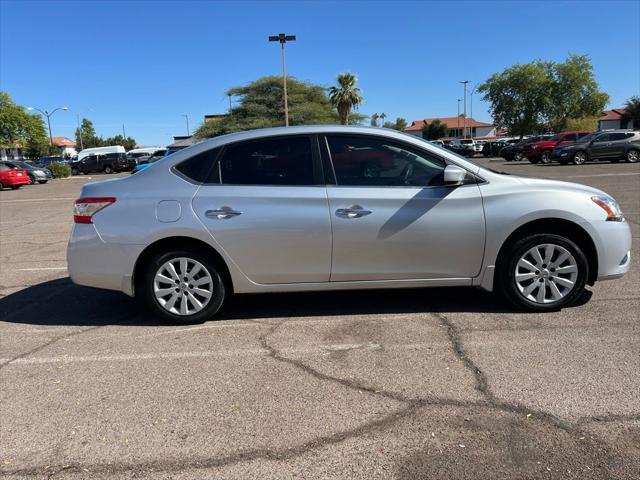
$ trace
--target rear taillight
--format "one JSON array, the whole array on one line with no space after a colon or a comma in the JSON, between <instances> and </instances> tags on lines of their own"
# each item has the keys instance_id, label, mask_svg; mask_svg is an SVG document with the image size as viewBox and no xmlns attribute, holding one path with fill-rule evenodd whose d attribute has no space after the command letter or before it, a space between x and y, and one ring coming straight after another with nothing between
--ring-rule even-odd
<instances>
[{"instance_id":1,"label":"rear taillight","mask_svg":"<svg viewBox=\"0 0 640 480\"><path fill-rule=\"evenodd\" d=\"M79 223L88 224L92 223L92 217L99 211L110 205L116 201L116 197L87 197L85 198L81 198L75 201L74 208L74 222Z\"/></svg>"}]
</instances>

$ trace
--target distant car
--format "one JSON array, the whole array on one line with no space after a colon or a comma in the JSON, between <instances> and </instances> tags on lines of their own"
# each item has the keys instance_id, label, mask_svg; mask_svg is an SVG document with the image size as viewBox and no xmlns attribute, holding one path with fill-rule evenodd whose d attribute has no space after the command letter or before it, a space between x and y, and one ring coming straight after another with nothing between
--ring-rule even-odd
<instances>
[{"instance_id":1,"label":"distant car","mask_svg":"<svg viewBox=\"0 0 640 480\"><path fill-rule=\"evenodd\" d=\"M71 163L72 175L77 175L81 173L86 174L96 172L103 172L109 174L116 172L129 171L136 167L135 160L128 158L126 154L122 152L113 152L115 153L97 154L91 154Z\"/></svg>"},{"instance_id":2,"label":"distant car","mask_svg":"<svg viewBox=\"0 0 640 480\"><path fill-rule=\"evenodd\" d=\"M640 132L628 130L613 130L615 131L597 132L583 137L574 143L561 145L557 146L551 153L551 159L556 160L563 164L570 162L577 165L583 164L588 160L609 160L616 162L624 159L630 163L637 163L640 159Z\"/></svg>"},{"instance_id":3,"label":"distant car","mask_svg":"<svg viewBox=\"0 0 640 480\"><path fill-rule=\"evenodd\" d=\"M30 184L36 184L34 183L44 184L48 182L52 177L51 171L45 168L38 167L26 162L20 161L7 161L6 164L15 168L22 169L26 171L30 181Z\"/></svg>"},{"instance_id":4,"label":"distant car","mask_svg":"<svg viewBox=\"0 0 640 480\"><path fill-rule=\"evenodd\" d=\"M525 160L525 150L529 144L549 139L554 135L537 135L523 138L523 139L505 147L505 149L500 152L500 156L504 158L508 161L520 161Z\"/></svg>"},{"instance_id":5,"label":"distant car","mask_svg":"<svg viewBox=\"0 0 640 480\"><path fill-rule=\"evenodd\" d=\"M455 139L457 140L452 140L449 144L445 144L445 148L446 148L460 155L467 157L473 157L476 152L473 144L464 141L459 139Z\"/></svg>"},{"instance_id":6,"label":"distant car","mask_svg":"<svg viewBox=\"0 0 640 480\"><path fill-rule=\"evenodd\" d=\"M8 188L17 189L26 184L30 184L30 180L26 170L17 167L10 162L0 161L0 188Z\"/></svg>"},{"instance_id":7,"label":"distant car","mask_svg":"<svg viewBox=\"0 0 640 480\"><path fill-rule=\"evenodd\" d=\"M167 156L167 149L159 149L154 152L148 159L140 161L131 171L132 174L136 173L141 170L148 168L151 164Z\"/></svg>"},{"instance_id":8,"label":"distant car","mask_svg":"<svg viewBox=\"0 0 640 480\"><path fill-rule=\"evenodd\" d=\"M37 166L42 167L46 167L51 165L52 164L68 164L69 162L62 157L60 156L43 156L45 157L40 157L37 161Z\"/></svg>"},{"instance_id":9,"label":"distant car","mask_svg":"<svg viewBox=\"0 0 640 480\"><path fill-rule=\"evenodd\" d=\"M551 155L554 148L561 145L575 142L581 138L590 134L590 131L569 131L567 132L563 132L548 138L533 142L528 142L523 149L524 154L531 163L547 163L551 162Z\"/></svg>"},{"instance_id":10,"label":"distant car","mask_svg":"<svg viewBox=\"0 0 640 480\"><path fill-rule=\"evenodd\" d=\"M517 143L518 139L498 139L500 140L486 142L483 146L482 151L483 156L488 157L494 157L499 156L501 150L505 147L514 143Z\"/></svg>"}]
</instances>

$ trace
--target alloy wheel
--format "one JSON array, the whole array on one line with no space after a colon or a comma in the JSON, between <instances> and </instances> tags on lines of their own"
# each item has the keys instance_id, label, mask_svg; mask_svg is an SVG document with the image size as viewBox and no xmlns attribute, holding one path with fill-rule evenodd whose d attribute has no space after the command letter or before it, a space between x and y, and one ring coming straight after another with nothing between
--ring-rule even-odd
<instances>
[{"instance_id":1,"label":"alloy wheel","mask_svg":"<svg viewBox=\"0 0 640 480\"><path fill-rule=\"evenodd\" d=\"M574 156L574 164L579 165L584 164L586 161L586 154L583 152L576 152Z\"/></svg>"},{"instance_id":2,"label":"alloy wheel","mask_svg":"<svg viewBox=\"0 0 640 480\"><path fill-rule=\"evenodd\" d=\"M541 162L545 164L550 163L551 159L551 152L547 150L547 151L542 152L541 158Z\"/></svg>"},{"instance_id":3,"label":"alloy wheel","mask_svg":"<svg viewBox=\"0 0 640 480\"><path fill-rule=\"evenodd\" d=\"M517 288L523 297L538 304L548 304L558 302L573 290L578 276L578 268L576 259L567 249L559 245L546 243L535 246L526 251L521 257L516 265L515 272L515 280Z\"/></svg>"},{"instance_id":4,"label":"alloy wheel","mask_svg":"<svg viewBox=\"0 0 640 480\"><path fill-rule=\"evenodd\" d=\"M637 163L640 158L640 151L636 150L629 150L627 154L627 161L630 163Z\"/></svg>"},{"instance_id":5,"label":"alloy wheel","mask_svg":"<svg viewBox=\"0 0 640 480\"><path fill-rule=\"evenodd\" d=\"M183 257L178 257L170 260L161 265L155 275L153 282L153 289L156 300L165 310L176 315L185 316L196 314L206 307L213 297L214 283L211 275L203 264L191 258Z\"/></svg>"}]
</instances>

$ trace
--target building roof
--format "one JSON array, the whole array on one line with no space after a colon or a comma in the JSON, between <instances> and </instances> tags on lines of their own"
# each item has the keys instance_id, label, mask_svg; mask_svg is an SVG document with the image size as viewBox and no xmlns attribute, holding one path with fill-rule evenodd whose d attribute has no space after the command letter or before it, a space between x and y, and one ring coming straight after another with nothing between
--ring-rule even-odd
<instances>
[{"instance_id":1,"label":"building roof","mask_svg":"<svg viewBox=\"0 0 640 480\"><path fill-rule=\"evenodd\" d=\"M174 143L166 147L169 148L185 148L201 141L202 140L193 136L174 136Z\"/></svg>"},{"instance_id":2,"label":"building roof","mask_svg":"<svg viewBox=\"0 0 640 480\"><path fill-rule=\"evenodd\" d=\"M51 141L53 145L60 147L74 147L76 146L76 142L65 137L52 137Z\"/></svg>"},{"instance_id":3,"label":"building roof","mask_svg":"<svg viewBox=\"0 0 640 480\"><path fill-rule=\"evenodd\" d=\"M453 116L454 117L428 118L413 121L404 131L421 131L424 126L430 124L435 120L439 120L443 123L450 129L459 128L463 128L465 118ZM478 121L472 118L466 118L466 124L467 128L476 127L492 127L492 124Z\"/></svg>"},{"instance_id":4,"label":"building roof","mask_svg":"<svg viewBox=\"0 0 640 480\"><path fill-rule=\"evenodd\" d=\"M624 115L627 109L623 108L615 108L615 109L603 111L600 116L599 119L600 121L609 120L621 120Z\"/></svg>"}]
</instances>

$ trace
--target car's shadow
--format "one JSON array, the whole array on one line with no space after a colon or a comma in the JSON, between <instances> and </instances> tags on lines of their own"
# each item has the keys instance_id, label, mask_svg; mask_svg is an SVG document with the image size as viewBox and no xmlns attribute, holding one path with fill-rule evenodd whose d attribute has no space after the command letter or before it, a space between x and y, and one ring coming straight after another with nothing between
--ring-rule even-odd
<instances>
[{"instance_id":1,"label":"car's shadow","mask_svg":"<svg viewBox=\"0 0 640 480\"><path fill-rule=\"evenodd\" d=\"M243 295L232 296L223 309L214 319L221 320L375 314L404 314L438 312L512 313L517 312L498 296L475 288L425 288L419 289L363 290L326 292L282 293ZM76 286L67 277L28 287L0 299L0 321L36 325L96 326L113 324L146 326L167 324L148 313L142 304L122 293Z\"/></svg>"}]
</instances>

